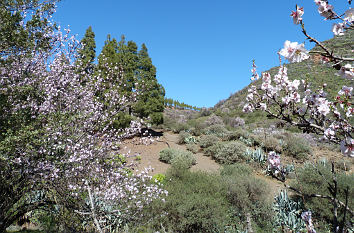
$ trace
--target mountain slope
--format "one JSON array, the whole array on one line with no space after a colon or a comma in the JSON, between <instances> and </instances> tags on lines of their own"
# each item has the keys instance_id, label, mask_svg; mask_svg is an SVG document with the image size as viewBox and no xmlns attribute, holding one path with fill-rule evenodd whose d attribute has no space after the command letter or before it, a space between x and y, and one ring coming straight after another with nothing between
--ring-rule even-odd
<instances>
[{"instance_id":1,"label":"mountain slope","mask_svg":"<svg viewBox=\"0 0 354 233\"><path fill-rule=\"evenodd\" d=\"M336 95L343 85L350 86L354 86L354 80L347 80L338 76L336 70L331 67L331 64L323 64L319 61L318 56L311 56L310 59L298 63L284 64L288 69L288 73L289 79L307 79L313 89L320 87L325 83L327 84L325 91L328 93L329 99L334 99ZM215 112L221 115L227 115L231 117L238 116L245 117L246 123L253 123L266 118L264 113L258 112L250 114L246 114L242 113L242 109L245 103L248 88L252 85L257 85L261 83L261 80L257 80L229 97L228 99L220 101L213 108ZM329 49L334 51L334 54L338 56L349 57L354 57L354 46L353 39L354 31L352 30L341 36L337 36L329 40L322 42ZM278 72L279 66L272 68L265 72L269 72L272 76ZM311 51L321 51L319 47L315 46Z\"/></svg>"}]
</instances>

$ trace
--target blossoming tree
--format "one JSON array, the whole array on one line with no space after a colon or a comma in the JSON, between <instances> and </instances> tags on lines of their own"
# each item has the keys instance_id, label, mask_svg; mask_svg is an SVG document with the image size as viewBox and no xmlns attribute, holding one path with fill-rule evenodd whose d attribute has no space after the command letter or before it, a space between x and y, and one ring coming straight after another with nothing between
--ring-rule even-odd
<instances>
[{"instance_id":1,"label":"blossoming tree","mask_svg":"<svg viewBox=\"0 0 354 233\"><path fill-rule=\"evenodd\" d=\"M309 58L311 54L305 49L304 44L299 44L296 42L285 41L284 48L277 53L279 54L280 66L277 74L273 77L267 72L263 72L260 77L257 72L255 63L253 60L252 74L251 81L261 79L260 86L253 85L248 89L247 102L243 109L244 112L251 112L257 110L265 111L268 115L284 121L301 129L305 132L318 134L323 136L323 139L339 144L343 155L350 157L354 157L354 140L352 134L353 129L352 122L353 109L352 96L353 86L343 86L338 90L338 94L334 100L328 99L325 91L326 83L319 89L313 88L307 80L290 80L287 73L287 68L281 63L281 56L291 62L300 62ZM305 28L303 19L304 11L302 7L296 6L296 9L291 14L294 24L300 25L303 33L307 39L316 44L322 50L312 52L321 56L323 62L327 63L331 63L333 68L338 70L338 75L345 79L352 81L354 78L354 71L353 66L354 58L338 56L323 44L309 35ZM332 30L335 36L343 36L348 30L353 30L354 24L354 9L349 9L342 16L336 13L333 6L328 3L328 1L315 0L319 14L327 20L338 20L341 22L333 24ZM344 232L345 228L344 219L341 224L338 219L338 208L341 207L352 216L354 212L348 208L347 204L339 201L336 197L339 192L333 164L332 165L332 172L333 178L332 183L328 183L331 196L326 196L319 194L313 194L312 197L329 199L333 204L333 232ZM269 166L269 171L276 177L283 176L283 169L281 163L280 156L274 152L270 152L268 160ZM308 232L316 232L311 219L311 212L304 212L302 217L306 223ZM302 196L301 191L286 185L286 186ZM348 194L348 190L344 190Z\"/></svg>"},{"instance_id":2,"label":"blossoming tree","mask_svg":"<svg viewBox=\"0 0 354 233\"><path fill-rule=\"evenodd\" d=\"M126 130L114 129L112 120L116 114L123 110L127 101L135 97L125 96L118 92L119 79L125 75L120 70L107 68L108 77L115 81L108 84L113 87L108 91L103 91L109 79L80 71L79 64L75 61L80 45L67 29L65 33L49 19L55 8L55 1L28 1L13 1L2 10L2 16L10 17L14 32L23 31L24 35L34 34L39 38L34 38L29 45L6 46L1 50L0 77L0 97L1 101L0 122L1 131L0 144L0 232L2 232L19 218L28 212L42 208L47 211L66 210L80 219L84 219L88 223L85 227L91 227L100 232L115 230L134 217L143 206L167 194L158 184L151 182L146 170L133 175L124 161L126 156L119 154L119 142L126 137L140 131L141 122L134 120ZM105 100L103 104L102 94ZM31 26L36 23L36 27Z\"/></svg>"}]
</instances>

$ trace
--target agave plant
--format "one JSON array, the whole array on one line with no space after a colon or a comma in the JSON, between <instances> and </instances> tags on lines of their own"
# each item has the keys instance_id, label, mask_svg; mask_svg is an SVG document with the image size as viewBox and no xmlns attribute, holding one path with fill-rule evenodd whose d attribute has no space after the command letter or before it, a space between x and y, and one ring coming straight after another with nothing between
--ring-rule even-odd
<instances>
[{"instance_id":1,"label":"agave plant","mask_svg":"<svg viewBox=\"0 0 354 233\"><path fill-rule=\"evenodd\" d=\"M196 144L197 142L196 138L193 136L189 136L191 137L186 137L184 140L186 144L192 144L190 143Z\"/></svg>"},{"instance_id":2,"label":"agave plant","mask_svg":"<svg viewBox=\"0 0 354 233\"><path fill-rule=\"evenodd\" d=\"M303 221L301 217L301 213L303 212L303 205L301 201L297 201L290 199L288 195L286 190L282 190L279 194L280 195L275 196L275 201L273 205L273 208L276 214L275 217L274 221L275 227L284 227L295 232L301 232L305 230L306 230L306 226L304 221Z\"/></svg>"},{"instance_id":3,"label":"agave plant","mask_svg":"<svg viewBox=\"0 0 354 233\"><path fill-rule=\"evenodd\" d=\"M251 150L247 149L245 153L245 156L250 159L248 160L254 161L261 164L261 165L265 164L267 160L267 156L264 153L262 149L259 148L255 150Z\"/></svg>"}]
</instances>

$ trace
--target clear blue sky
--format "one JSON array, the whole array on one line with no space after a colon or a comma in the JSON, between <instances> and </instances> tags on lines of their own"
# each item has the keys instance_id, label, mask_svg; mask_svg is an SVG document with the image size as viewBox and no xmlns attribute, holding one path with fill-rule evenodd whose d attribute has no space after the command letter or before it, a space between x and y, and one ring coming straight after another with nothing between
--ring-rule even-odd
<instances>
[{"instance_id":1,"label":"clear blue sky","mask_svg":"<svg viewBox=\"0 0 354 233\"><path fill-rule=\"evenodd\" d=\"M193 105L210 107L216 104L219 100L228 98L230 94L236 92L250 83L252 59L256 60L258 71L263 71L272 67L278 65L277 50L281 49L285 40L304 42L305 38L300 31L300 27L293 24L290 15L296 4L304 7L305 13L303 17L308 32L320 40L325 40L332 37L331 27L333 22L326 22L317 12L317 7L312 0L278 0L266 1L262 0L246 1L224 0L101 0L61 0L53 19L63 27L70 25L71 31L81 39L87 28L91 25L96 36L96 54L99 55L108 34L119 40L121 35L125 35L127 40L134 40L139 46L143 43L147 45L152 62L157 68L157 79L165 87L166 96ZM347 0L332 1L336 3L335 10L339 13L343 13L348 7ZM306 42L307 49L314 46Z\"/></svg>"}]
</instances>

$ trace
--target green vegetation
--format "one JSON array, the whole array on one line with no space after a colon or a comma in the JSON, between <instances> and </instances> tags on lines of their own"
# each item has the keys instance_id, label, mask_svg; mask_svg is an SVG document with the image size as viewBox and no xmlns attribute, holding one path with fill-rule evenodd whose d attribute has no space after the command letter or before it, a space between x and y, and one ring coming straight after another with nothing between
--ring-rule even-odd
<instances>
[{"instance_id":1,"label":"green vegetation","mask_svg":"<svg viewBox=\"0 0 354 233\"><path fill-rule=\"evenodd\" d=\"M170 148L168 148L161 151L160 152L160 161L165 162L171 164L179 165L182 163L188 168L192 167L191 166L196 164L196 160L194 156L191 152L184 151Z\"/></svg>"}]
</instances>

